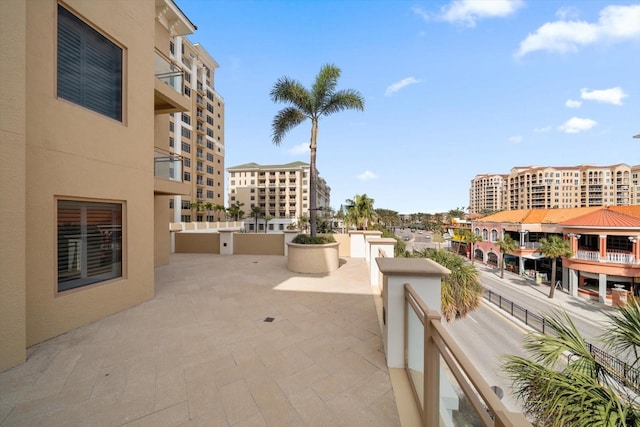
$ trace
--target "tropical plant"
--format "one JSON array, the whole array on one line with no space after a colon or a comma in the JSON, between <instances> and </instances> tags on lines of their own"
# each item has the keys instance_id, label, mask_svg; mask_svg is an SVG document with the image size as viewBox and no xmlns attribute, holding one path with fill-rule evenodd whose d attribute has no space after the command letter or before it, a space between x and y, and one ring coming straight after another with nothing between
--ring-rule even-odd
<instances>
[{"instance_id":1,"label":"tropical plant","mask_svg":"<svg viewBox=\"0 0 640 427\"><path fill-rule=\"evenodd\" d=\"M474 264L475 256L474 252L475 248L475 243L483 241L482 240L482 236L473 232L474 231L468 230L467 231L464 236L465 241L469 244L471 245L470 251L472 264Z\"/></svg>"},{"instance_id":2,"label":"tropical plant","mask_svg":"<svg viewBox=\"0 0 640 427\"><path fill-rule=\"evenodd\" d=\"M441 308L442 314L449 323L454 319L464 318L469 312L478 308L482 299L482 288L476 268L465 261L463 257L442 249L426 248L418 253L420 257L429 258L450 270L451 274L442 278L441 299Z\"/></svg>"},{"instance_id":3,"label":"tropical plant","mask_svg":"<svg viewBox=\"0 0 640 427\"><path fill-rule=\"evenodd\" d=\"M265 214L264 216L265 224L265 233L267 233L268 225L270 221L274 218L273 216L269 214Z\"/></svg>"},{"instance_id":4,"label":"tropical plant","mask_svg":"<svg viewBox=\"0 0 640 427\"><path fill-rule=\"evenodd\" d=\"M242 202L236 201L235 203L231 205L226 209L229 214L234 221L238 221L243 217L245 212L240 208L245 204Z\"/></svg>"},{"instance_id":5,"label":"tropical plant","mask_svg":"<svg viewBox=\"0 0 640 427\"><path fill-rule=\"evenodd\" d=\"M193 216L195 221L197 221L197 214L198 212L202 212L204 209L204 204L201 202L192 202L191 204L190 202L190 207L192 210L194 214Z\"/></svg>"},{"instance_id":6,"label":"tropical plant","mask_svg":"<svg viewBox=\"0 0 640 427\"><path fill-rule=\"evenodd\" d=\"M536 425L557 427L628 426L640 426L640 402L638 394L616 382L617 375L608 364L595 357L566 312L555 312L543 315L546 328L551 332L547 336L533 331L525 337L523 345L528 357L512 355L506 356L502 369L511 380L516 397L522 402L524 413L534 420ZM608 314L609 322L600 338L609 349L622 350L624 354L631 354L636 357L631 363L631 370L640 368L638 354L640 347L640 307L636 301L618 309L619 313Z\"/></svg>"},{"instance_id":7,"label":"tropical plant","mask_svg":"<svg viewBox=\"0 0 640 427\"><path fill-rule=\"evenodd\" d=\"M368 228L368 224L376 218L376 214L373 207L374 199L369 198L366 194L358 195L356 194L353 199L346 199L346 211L345 222L349 225L355 225L358 230L365 230Z\"/></svg>"},{"instance_id":8,"label":"tropical plant","mask_svg":"<svg viewBox=\"0 0 640 427\"><path fill-rule=\"evenodd\" d=\"M509 234L505 234L503 238L498 240L497 242L501 255L500 260L501 278L504 278L504 274L505 254L514 252L518 248L517 243Z\"/></svg>"},{"instance_id":9,"label":"tropical plant","mask_svg":"<svg viewBox=\"0 0 640 427\"><path fill-rule=\"evenodd\" d=\"M204 209L206 210L207 214L207 222L208 220L212 210L214 209L214 205L212 202L208 201L209 202L204 203Z\"/></svg>"},{"instance_id":10,"label":"tropical plant","mask_svg":"<svg viewBox=\"0 0 640 427\"><path fill-rule=\"evenodd\" d=\"M299 225L300 230L304 232L307 228L309 225L310 220L308 216L304 215L302 215L299 219L298 225Z\"/></svg>"},{"instance_id":11,"label":"tropical plant","mask_svg":"<svg viewBox=\"0 0 640 427\"><path fill-rule=\"evenodd\" d=\"M220 221L221 212L223 215L224 213L225 219L227 214L227 209L222 205L216 204L213 207L214 212L215 212L219 213L217 215L218 221Z\"/></svg>"},{"instance_id":12,"label":"tropical plant","mask_svg":"<svg viewBox=\"0 0 640 427\"><path fill-rule=\"evenodd\" d=\"M339 68L331 64L327 64L322 66L311 88L307 89L299 82L288 77L279 78L269 94L273 102L289 104L288 106L279 111L272 121L272 140L275 145L280 145L287 132L307 119L311 120L310 153L309 211L312 237L316 235L316 215L317 171L316 166L318 122L321 117L328 116L346 109L364 110L364 99L360 93L352 89L336 90L337 83L341 73Z\"/></svg>"},{"instance_id":13,"label":"tropical plant","mask_svg":"<svg viewBox=\"0 0 640 427\"><path fill-rule=\"evenodd\" d=\"M553 299L556 286L556 266L558 257L569 257L573 256L573 251L572 253L570 242L561 238L560 236L552 235L547 238L540 239L540 245L539 252L544 255L550 258L552 262L551 273L550 291L548 297Z\"/></svg>"},{"instance_id":14,"label":"tropical plant","mask_svg":"<svg viewBox=\"0 0 640 427\"><path fill-rule=\"evenodd\" d=\"M258 220L261 215L262 217L263 212L262 208L258 205L254 205L251 209L251 217L253 217L255 221L255 232L259 231L258 230Z\"/></svg>"},{"instance_id":15,"label":"tropical plant","mask_svg":"<svg viewBox=\"0 0 640 427\"><path fill-rule=\"evenodd\" d=\"M311 236L307 234L298 234L292 241L293 243L302 244L322 244L335 243L335 239L332 234L324 235Z\"/></svg>"}]
</instances>

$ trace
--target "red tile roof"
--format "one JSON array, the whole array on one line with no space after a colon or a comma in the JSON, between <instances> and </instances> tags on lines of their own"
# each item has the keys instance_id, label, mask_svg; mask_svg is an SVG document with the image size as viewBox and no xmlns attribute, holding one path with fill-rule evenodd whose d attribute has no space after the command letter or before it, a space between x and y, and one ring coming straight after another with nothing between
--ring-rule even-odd
<instances>
[{"instance_id":1,"label":"red tile roof","mask_svg":"<svg viewBox=\"0 0 640 427\"><path fill-rule=\"evenodd\" d=\"M640 227L640 217L617 212L609 208L603 208L596 211L562 222L561 225L570 226L579 226L605 228L626 228L630 227L635 228Z\"/></svg>"}]
</instances>

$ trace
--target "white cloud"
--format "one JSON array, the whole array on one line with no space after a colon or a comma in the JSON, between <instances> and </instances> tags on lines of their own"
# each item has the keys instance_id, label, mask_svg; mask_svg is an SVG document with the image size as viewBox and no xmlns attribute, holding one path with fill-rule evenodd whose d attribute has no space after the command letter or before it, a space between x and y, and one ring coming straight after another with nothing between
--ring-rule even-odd
<instances>
[{"instance_id":1,"label":"white cloud","mask_svg":"<svg viewBox=\"0 0 640 427\"><path fill-rule=\"evenodd\" d=\"M577 18L578 16L578 11L575 7L569 6L565 6L567 7L562 7L556 11L556 16L562 20L564 20L572 18Z\"/></svg>"},{"instance_id":2,"label":"white cloud","mask_svg":"<svg viewBox=\"0 0 640 427\"><path fill-rule=\"evenodd\" d=\"M545 133L551 131L552 127L550 126L545 126L547 127L538 128L534 128L534 132L539 133Z\"/></svg>"},{"instance_id":3,"label":"white cloud","mask_svg":"<svg viewBox=\"0 0 640 427\"><path fill-rule=\"evenodd\" d=\"M565 122L563 125L559 126L559 130L566 133L577 133L588 130L592 128L597 125L597 122L591 119L574 117Z\"/></svg>"},{"instance_id":4,"label":"white cloud","mask_svg":"<svg viewBox=\"0 0 640 427\"><path fill-rule=\"evenodd\" d=\"M582 104L582 102L580 101L570 99L568 100L567 100L565 104L567 108L579 108Z\"/></svg>"},{"instance_id":5,"label":"white cloud","mask_svg":"<svg viewBox=\"0 0 640 427\"><path fill-rule=\"evenodd\" d=\"M421 81L419 80L418 80L413 77L408 77L392 84L386 88L385 95L385 96L389 96L394 93L410 85L419 83Z\"/></svg>"},{"instance_id":6,"label":"white cloud","mask_svg":"<svg viewBox=\"0 0 640 427\"><path fill-rule=\"evenodd\" d=\"M453 23L460 23L469 27L475 27L477 20L485 18L500 17L504 17L513 13L523 5L523 1L519 0L485 0L481 1L473 0L454 0L448 5L441 8L441 13L438 19Z\"/></svg>"},{"instance_id":7,"label":"white cloud","mask_svg":"<svg viewBox=\"0 0 640 427\"><path fill-rule=\"evenodd\" d=\"M640 34L640 5L632 5L630 6L607 6L601 10L598 21L593 23L575 20L568 21L564 20L546 23L537 29L535 33L528 35L526 39L521 42L516 56L521 57L531 52L542 50L560 53L575 52L581 47L603 41L613 42L628 39L638 38Z\"/></svg>"},{"instance_id":8,"label":"white cloud","mask_svg":"<svg viewBox=\"0 0 640 427\"><path fill-rule=\"evenodd\" d=\"M377 177L374 173L368 170L367 170L359 175L358 174L358 179L362 181L366 181L376 179Z\"/></svg>"},{"instance_id":9,"label":"white cloud","mask_svg":"<svg viewBox=\"0 0 640 427\"><path fill-rule=\"evenodd\" d=\"M289 154L296 155L305 154L310 152L309 145L309 143L302 143L292 147L288 150Z\"/></svg>"},{"instance_id":10,"label":"white cloud","mask_svg":"<svg viewBox=\"0 0 640 427\"><path fill-rule=\"evenodd\" d=\"M629 96L623 92L622 88L618 87L608 89L600 90L595 90L589 91L589 89L581 89L581 98L587 100L591 100L604 103L609 103L615 105L622 105L622 99Z\"/></svg>"},{"instance_id":11,"label":"white cloud","mask_svg":"<svg viewBox=\"0 0 640 427\"><path fill-rule=\"evenodd\" d=\"M510 136L508 140L509 142L514 144L518 144L522 142L523 138L522 136Z\"/></svg>"},{"instance_id":12,"label":"white cloud","mask_svg":"<svg viewBox=\"0 0 640 427\"><path fill-rule=\"evenodd\" d=\"M428 21L432 18L432 14L419 7L413 7L411 10L417 15L421 17L423 20Z\"/></svg>"}]
</instances>

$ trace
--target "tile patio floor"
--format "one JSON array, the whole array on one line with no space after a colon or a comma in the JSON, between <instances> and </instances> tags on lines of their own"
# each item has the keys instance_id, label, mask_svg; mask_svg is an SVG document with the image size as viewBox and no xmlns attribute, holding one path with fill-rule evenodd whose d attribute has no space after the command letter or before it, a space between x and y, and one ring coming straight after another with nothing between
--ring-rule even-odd
<instances>
[{"instance_id":1,"label":"tile patio floor","mask_svg":"<svg viewBox=\"0 0 640 427\"><path fill-rule=\"evenodd\" d=\"M287 271L285 257L277 256L174 254L169 265L156 269L156 297L152 300L32 347L26 363L0 374L0 426L235 426L399 426L400 422L388 371L386 367L378 318L364 260L347 258L337 271L327 276L303 276Z\"/></svg>"}]
</instances>

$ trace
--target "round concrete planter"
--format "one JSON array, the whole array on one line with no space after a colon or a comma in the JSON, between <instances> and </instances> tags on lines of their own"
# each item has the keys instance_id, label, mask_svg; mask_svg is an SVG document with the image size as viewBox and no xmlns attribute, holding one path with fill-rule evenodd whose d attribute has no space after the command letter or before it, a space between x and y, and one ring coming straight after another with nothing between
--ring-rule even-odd
<instances>
[{"instance_id":1,"label":"round concrete planter","mask_svg":"<svg viewBox=\"0 0 640 427\"><path fill-rule=\"evenodd\" d=\"M290 271L301 273L327 273L336 270L339 266L339 242L324 244L305 244L287 243L288 247L288 261L287 266Z\"/></svg>"}]
</instances>

